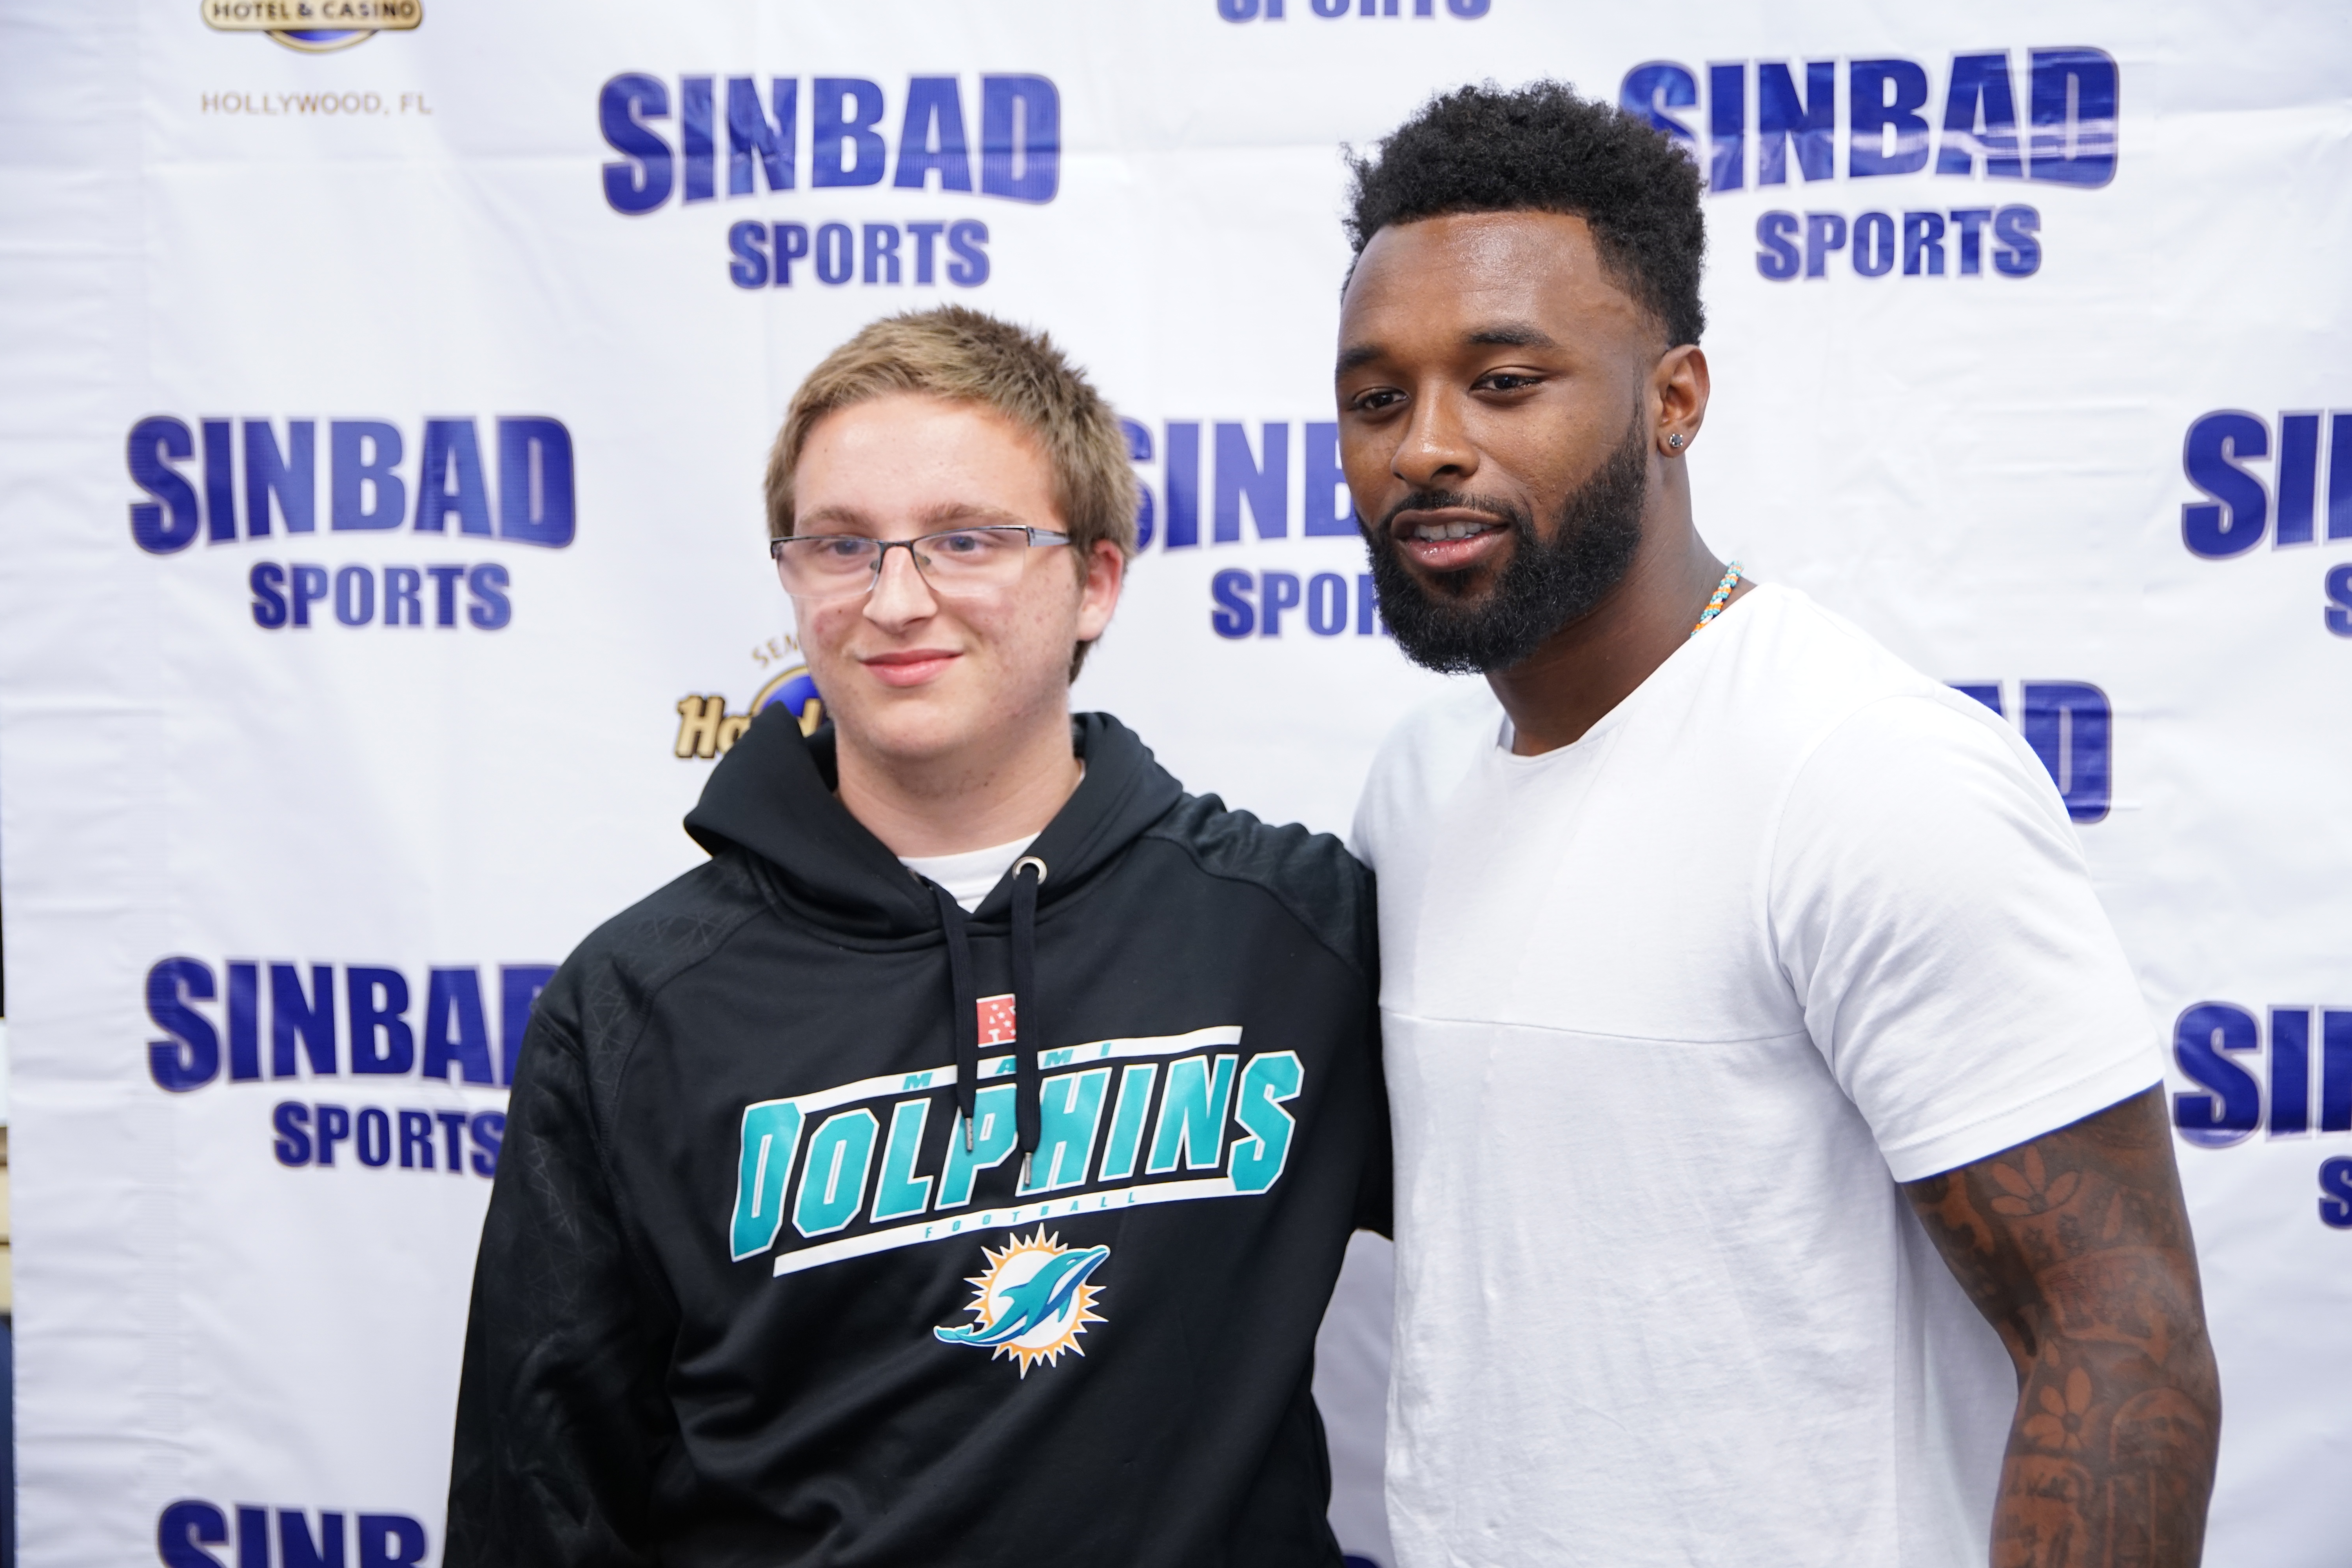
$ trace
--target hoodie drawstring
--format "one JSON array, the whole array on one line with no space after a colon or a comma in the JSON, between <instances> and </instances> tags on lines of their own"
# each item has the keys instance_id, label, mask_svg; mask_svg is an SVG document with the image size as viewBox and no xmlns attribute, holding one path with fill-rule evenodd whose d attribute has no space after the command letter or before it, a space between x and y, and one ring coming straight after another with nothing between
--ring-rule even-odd
<instances>
[{"instance_id":1,"label":"hoodie drawstring","mask_svg":"<svg viewBox=\"0 0 2352 1568\"><path fill-rule=\"evenodd\" d=\"M1034 987L1035 926L1037 897L1047 869L1037 857L1024 855L1011 868L1013 880L1011 902L1011 963L1014 1001L1017 1133L1023 1158L1020 1184L1025 1190L1030 1181L1030 1158L1040 1143L1042 1116L1038 1047L1044 1034Z\"/></svg>"},{"instance_id":2,"label":"hoodie drawstring","mask_svg":"<svg viewBox=\"0 0 2352 1568\"><path fill-rule=\"evenodd\" d=\"M1044 1037L1034 985L1036 900L1046 873L1045 863L1034 856L1024 856L1013 865L1011 906L1011 960L1014 1008L1017 1146L1022 1155L1021 1186L1029 1184L1031 1156L1040 1143L1042 1121L1038 1042ZM931 882L946 940L956 1056L956 1094L966 1152L973 1150L979 1068L978 1015L966 913L949 891Z\"/></svg>"},{"instance_id":3,"label":"hoodie drawstring","mask_svg":"<svg viewBox=\"0 0 2352 1568\"><path fill-rule=\"evenodd\" d=\"M946 939L951 997L951 1020L955 1047L957 1101L967 1153L972 1149L979 1060L977 998L971 973L971 960L965 912L945 889L932 883Z\"/></svg>"}]
</instances>

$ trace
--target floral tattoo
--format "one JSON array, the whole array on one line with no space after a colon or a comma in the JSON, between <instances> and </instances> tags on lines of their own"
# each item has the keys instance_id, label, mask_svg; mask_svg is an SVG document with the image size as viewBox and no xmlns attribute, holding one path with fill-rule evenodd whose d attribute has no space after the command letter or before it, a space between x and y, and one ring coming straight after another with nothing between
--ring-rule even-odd
<instances>
[{"instance_id":1,"label":"floral tattoo","mask_svg":"<svg viewBox=\"0 0 2352 1568\"><path fill-rule=\"evenodd\" d=\"M1993 1568L2190 1568L2200 1558L2220 1432L2220 1387L2204 1322L2196 1260L2159 1090L2156 1089L2008 1152L1906 1186L1915 1210L1960 1283L2001 1337L2019 1370L2020 1401L2004 1462L1994 1522Z\"/></svg>"}]
</instances>

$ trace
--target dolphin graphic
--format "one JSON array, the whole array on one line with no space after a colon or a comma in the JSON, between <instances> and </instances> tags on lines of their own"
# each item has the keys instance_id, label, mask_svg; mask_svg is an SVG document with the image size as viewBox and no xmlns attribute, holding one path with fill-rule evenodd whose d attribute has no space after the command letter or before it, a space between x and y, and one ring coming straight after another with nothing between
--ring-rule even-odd
<instances>
[{"instance_id":1,"label":"dolphin graphic","mask_svg":"<svg viewBox=\"0 0 2352 1568\"><path fill-rule=\"evenodd\" d=\"M986 1347L1000 1346L1018 1339L1066 1312L1083 1281L1109 1256L1108 1246L1063 1252L1045 1262L1029 1280L1003 1291L1003 1310L994 1322L977 1322L955 1328L934 1328L935 1336L944 1342Z\"/></svg>"}]
</instances>

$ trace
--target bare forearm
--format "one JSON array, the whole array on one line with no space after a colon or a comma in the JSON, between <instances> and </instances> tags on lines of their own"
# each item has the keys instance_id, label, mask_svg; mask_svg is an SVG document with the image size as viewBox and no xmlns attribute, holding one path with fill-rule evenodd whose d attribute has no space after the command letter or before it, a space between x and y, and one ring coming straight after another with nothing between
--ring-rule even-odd
<instances>
[{"instance_id":1,"label":"bare forearm","mask_svg":"<svg viewBox=\"0 0 2352 1568\"><path fill-rule=\"evenodd\" d=\"M2152 1568L2191 1568L2200 1562L2218 1438L2218 1390L2211 1356L2200 1331L2194 1345L2178 1345L2159 1363L2120 1336L2095 1339L2053 1336L2043 1342L2027 1372L2005 1456L1994 1521L1992 1561L1996 1568L2108 1568L2109 1564Z\"/></svg>"},{"instance_id":2,"label":"bare forearm","mask_svg":"<svg viewBox=\"0 0 2352 1568\"><path fill-rule=\"evenodd\" d=\"M2221 1426L2219 1382L2204 1326L2196 1262L2158 1093L2155 1091L1978 1164L1910 1185L1914 1206L1957 1277L2007 1344L2020 1372L2020 1401L2003 1464L1993 1531L1994 1568L2172 1568L2199 1563Z\"/></svg>"}]
</instances>

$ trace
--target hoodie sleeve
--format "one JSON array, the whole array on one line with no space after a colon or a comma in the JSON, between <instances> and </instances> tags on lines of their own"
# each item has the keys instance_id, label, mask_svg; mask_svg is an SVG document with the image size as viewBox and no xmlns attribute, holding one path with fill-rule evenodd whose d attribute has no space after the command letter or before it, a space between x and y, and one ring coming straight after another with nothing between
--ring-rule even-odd
<instances>
[{"instance_id":1,"label":"hoodie sleeve","mask_svg":"<svg viewBox=\"0 0 2352 1568\"><path fill-rule=\"evenodd\" d=\"M1391 1127L1384 1068L1381 1015L1378 1004L1380 989L1380 960L1376 910L1376 875L1367 868L1363 879L1367 892L1357 922L1360 965L1365 974L1365 1051L1370 1063L1370 1132L1354 1217L1355 1226L1393 1238L1393 1162Z\"/></svg>"},{"instance_id":2,"label":"hoodie sleeve","mask_svg":"<svg viewBox=\"0 0 2352 1568\"><path fill-rule=\"evenodd\" d=\"M1359 1185L1353 1225L1356 1229L1370 1230L1393 1239L1393 1181L1391 1126L1384 1082L1376 1065L1372 1079L1373 1105L1364 1165Z\"/></svg>"},{"instance_id":3,"label":"hoodie sleeve","mask_svg":"<svg viewBox=\"0 0 2352 1568\"><path fill-rule=\"evenodd\" d=\"M668 1310L630 1255L605 1168L581 1045L546 997L531 1023L510 1098L509 1117L478 1254L458 1397L444 1568L632 1568L656 1560L652 1510L654 1478L677 1433L663 1385Z\"/></svg>"}]
</instances>

